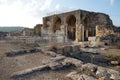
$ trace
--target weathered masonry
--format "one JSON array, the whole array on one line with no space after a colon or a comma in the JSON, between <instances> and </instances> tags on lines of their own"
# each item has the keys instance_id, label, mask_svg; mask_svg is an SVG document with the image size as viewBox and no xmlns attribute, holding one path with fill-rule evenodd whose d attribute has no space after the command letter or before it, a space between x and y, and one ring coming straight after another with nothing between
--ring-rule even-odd
<instances>
[{"instance_id":1,"label":"weathered masonry","mask_svg":"<svg viewBox=\"0 0 120 80\"><path fill-rule=\"evenodd\" d=\"M90 37L98 35L96 31L100 31L99 30L96 30L96 26L97 28L98 29L102 27L106 27L110 29L111 30L113 26L112 22L108 15L102 13L90 12L82 10L77 10L73 11L59 14L56 14L49 16L43 18L43 29L45 29L41 32L44 34L45 33L51 35L59 35L57 36L61 35L64 36L65 39L79 42L83 41L87 41L88 39L88 37ZM101 34L99 33L99 35L103 35Z\"/></svg>"}]
</instances>

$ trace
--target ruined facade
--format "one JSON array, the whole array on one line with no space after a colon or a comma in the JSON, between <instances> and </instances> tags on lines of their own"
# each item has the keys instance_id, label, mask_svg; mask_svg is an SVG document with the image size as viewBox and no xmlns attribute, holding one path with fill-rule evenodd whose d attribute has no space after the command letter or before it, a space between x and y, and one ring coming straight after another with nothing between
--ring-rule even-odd
<instances>
[{"instance_id":1,"label":"ruined facade","mask_svg":"<svg viewBox=\"0 0 120 80\"><path fill-rule=\"evenodd\" d=\"M24 28L24 30L22 30L21 34L22 32L22 36L33 36L34 34L34 29Z\"/></svg>"},{"instance_id":2,"label":"ruined facade","mask_svg":"<svg viewBox=\"0 0 120 80\"><path fill-rule=\"evenodd\" d=\"M102 37L112 34L114 34L114 30L112 26L100 25L96 25L96 36Z\"/></svg>"},{"instance_id":3,"label":"ruined facade","mask_svg":"<svg viewBox=\"0 0 120 80\"><path fill-rule=\"evenodd\" d=\"M108 15L101 13L90 12L82 10L75 10L77 11L65 12L67 13L56 14L49 16L43 18L43 27L42 34L46 34L53 35L62 36L60 35L64 36L65 40L70 40L79 42L83 41L87 41L88 39L88 37L97 36L102 36L103 34L102 30L106 32L104 34L104 35L108 33L106 30L110 29L109 30L111 34L112 32L112 27L113 25L111 20Z\"/></svg>"},{"instance_id":4,"label":"ruined facade","mask_svg":"<svg viewBox=\"0 0 120 80\"><path fill-rule=\"evenodd\" d=\"M41 24L37 24L34 28L34 35L39 36L41 36L41 27L43 27L43 25Z\"/></svg>"}]
</instances>

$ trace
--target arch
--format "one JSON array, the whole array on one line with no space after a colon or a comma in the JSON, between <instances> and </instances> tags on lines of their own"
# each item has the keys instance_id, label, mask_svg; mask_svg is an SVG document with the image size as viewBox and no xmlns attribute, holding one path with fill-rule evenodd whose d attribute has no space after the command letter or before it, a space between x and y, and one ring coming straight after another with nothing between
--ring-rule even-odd
<instances>
[{"instance_id":1,"label":"arch","mask_svg":"<svg viewBox=\"0 0 120 80\"><path fill-rule=\"evenodd\" d=\"M60 30L61 22L61 21L60 17L56 16L55 15L53 22L54 22L53 25L53 31L55 34L56 30Z\"/></svg>"},{"instance_id":2,"label":"arch","mask_svg":"<svg viewBox=\"0 0 120 80\"><path fill-rule=\"evenodd\" d=\"M76 35L76 17L73 15L68 15L66 19L66 22L68 26L67 27L67 35L68 39L75 40L76 36L75 33Z\"/></svg>"},{"instance_id":3,"label":"arch","mask_svg":"<svg viewBox=\"0 0 120 80\"><path fill-rule=\"evenodd\" d=\"M84 26L84 40L87 41L88 41L88 29L89 23L88 25L89 20L88 15L87 17L83 17L83 18L81 22Z\"/></svg>"},{"instance_id":4,"label":"arch","mask_svg":"<svg viewBox=\"0 0 120 80\"><path fill-rule=\"evenodd\" d=\"M92 25L92 20L91 16L87 15L88 16L83 17L81 21L81 23L85 26L84 29L84 40L87 41L88 41L88 37L90 37L95 36L96 32L95 34L96 30L95 32L95 27L96 26Z\"/></svg>"}]
</instances>

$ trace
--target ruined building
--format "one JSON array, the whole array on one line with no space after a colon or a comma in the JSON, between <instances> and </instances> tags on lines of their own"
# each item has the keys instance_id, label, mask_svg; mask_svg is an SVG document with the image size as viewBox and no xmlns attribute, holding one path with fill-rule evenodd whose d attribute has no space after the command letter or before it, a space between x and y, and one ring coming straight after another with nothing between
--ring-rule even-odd
<instances>
[{"instance_id":1,"label":"ruined building","mask_svg":"<svg viewBox=\"0 0 120 80\"><path fill-rule=\"evenodd\" d=\"M63 37L63 39L67 40L80 42L83 41L87 41L88 39L88 37L97 36L102 36L113 33L113 26L112 21L109 17L108 15L101 13L91 12L83 10L74 10L76 11L66 12L67 13L56 14L44 17L43 20L43 27L42 34L45 35L43 34L47 34L51 36L53 36L54 35Z\"/></svg>"},{"instance_id":2,"label":"ruined building","mask_svg":"<svg viewBox=\"0 0 120 80\"><path fill-rule=\"evenodd\" d=\"M34 28L34 35L39 36L41 36L41 27L44 25L40 24L37 24Z\"/></svg>"}]
</instances>

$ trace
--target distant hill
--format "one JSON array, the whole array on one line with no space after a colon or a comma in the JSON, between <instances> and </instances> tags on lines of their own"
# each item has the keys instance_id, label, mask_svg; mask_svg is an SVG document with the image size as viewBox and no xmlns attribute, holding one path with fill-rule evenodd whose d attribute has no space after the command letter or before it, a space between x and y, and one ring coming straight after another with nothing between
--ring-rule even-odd
<instances>
[{"instance_id":1,"label":"distant hill","mask_svg":"<svg viewBox=\"0 0 120 80\"><path fill-rule=\"evenodd\" d=\"M12 27L13 26L9 27L11 26L7 27L7 26L2 27L4 26L0 26L0 32L5 32L18 31L22 31L25 27L16 26Z\"/></svg>"}]
</instances>

